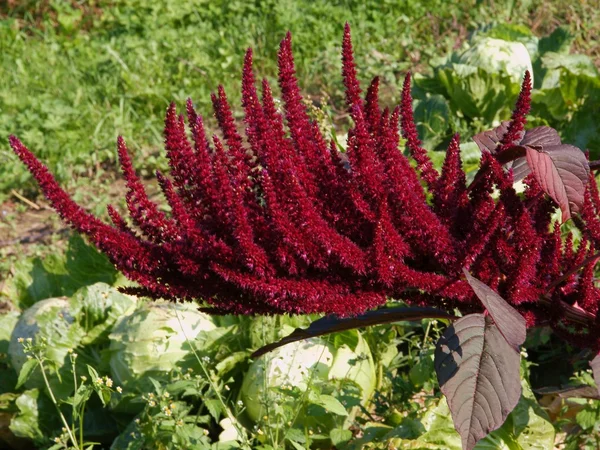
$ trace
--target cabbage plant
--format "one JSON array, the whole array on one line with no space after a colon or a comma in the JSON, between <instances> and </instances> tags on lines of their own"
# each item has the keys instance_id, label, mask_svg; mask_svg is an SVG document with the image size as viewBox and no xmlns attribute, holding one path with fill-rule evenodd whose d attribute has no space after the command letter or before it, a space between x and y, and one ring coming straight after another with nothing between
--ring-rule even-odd
<instances>
[{"instance_id":1,"label":"cabbage plant","mask_svg":"<svg viewBox=\"0 0 600 450\"><path fill-rule=\"evenodd\" d=\"M464 50L453 53L445 63L434 68L434 74L432 78L415 77L418 85L430 93L444 105L438 106L447 110L446 116L451 117L448 112L452 111L470 121L479 121L486 124L496 123L510 116L510 107L516 99L520 88L520 83L526 70L533 75L532 60L530 54L524 44L490 37L479 37L472 40ZM421 130L427 139L427 130ZM446 107L443 99L449 101ZM427 109L432 114L430 105ZM418 113L418 106L414 112ZM417 114L417 121L421 121Z\"/></svg>"},{"instance_id":2,"label":"cabbage plant","mask_svg":"<svg viewBox=\"0 0 600 450\"><path fill-rule=\"evenodd\" d=\"M315 433L324 439L328 439L333 430L347 429L358 409L359 405L366 406L374 391L376 383L376 374L372 356L368 346L358 332L349 332L354 342L335 344L319 338L314 338L286 345L256 359L246 373L240 394L248 418L253 422L267 422L267 426L274 426L280 421L294 427L298 427Z\"/></svg>"},{"instance_id":3,"label":"cabbage plant","mask_svg":"<svg viewBox=\"0 0 600 450\"><path fill-rule=\"evenodd\" d=\"M27 360L27 356L23 350L23 340L36 340L45 339L47 343L46 356L49 362L50 378L50 384L55 394L61 396L68 395L72 390L73 386L70 382L70 377L65 376L70 369L68 352L78 346L85 335L85 331L77 322L69 310L69 301L65 298L52 298L40 301L22 313L12 333L9 348L10 363L18 374ZM38 368L29 378L25 384L29 388L44 388L44 381L41 373ZM64 378L64 383L60 382L59 378Z\"/></svg>"},{"instance_id":4,"label":"cabbage plant","mask_svg":"<svg viewBox=\"0 0 600 450\"><path fill-rule=\"evenodd\" d=\"M111 374L115 382L126 387L128 391L145 392L153 389L150 378L160 381L167 381L169 373L176 367L187 368L197 365L189 343L201 333L214 330L216 327L211 318L207 315L198 311L196 306L187 304L150 303L141 305L130 314L119 319L110 334L110 364Z\"/></svg>"},{"instance_id":5,"label":"cabbage plant","mask_svg":"<svg viewBox=\"0 0 600 450\"><path fill-rule=\"evenodd\" d=\"M72 370L68 353L75 350L80 354L78 372L86 374L85 363L98 367L102 364L101 352L106 344L108 332L119 317L131 310L136 302L134 298L120 293L115 289L104 283L97 283L78 290L71 298L57 297L39 301L22 313L12 332L8 351L12 368L19 374L28 357L23 350L23 341L29 339L33 341L46 340L45 356L49 362L50 378L50 385L57 396L68 396L73 388ZM25 383L28 388L45 388L41 372L37 368Z\"/></svg>"}]
</instances>

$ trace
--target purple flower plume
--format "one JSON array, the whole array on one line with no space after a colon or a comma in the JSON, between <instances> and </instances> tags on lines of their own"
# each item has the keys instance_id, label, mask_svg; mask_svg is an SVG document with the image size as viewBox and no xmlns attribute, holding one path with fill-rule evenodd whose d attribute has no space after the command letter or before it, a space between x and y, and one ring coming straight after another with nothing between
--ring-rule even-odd
<instances>
[{"instance_id":1,"label":"purple flower plume","mask_svg":"<svg viewBox=\"0 0 600 450\"><path fill-rule=\"evenodd\" d=\"M246 54L242 76L242 100L246 136L241 135L224 90L220 85L211 98L221 137L209 136L191 101L186 104L187 122L170 104L165 121L165 144L171 175L156 174L171 212L167 213L149 198L133 168L124 138L118 139L118 155L127 186L126 198L130 221L109 206L110 225L103 223L74 203L41 162L14 136L9 143L34 176L48 199L64 220L94 243L125 275L139 284L136 293L176 300L200 300L214 313L268 314L283 313L331 313L343 316L355 315L384 304L388 298L468 312L483 309L460 271L465 268L500 294L526 317L529 326L548 324L575 341L600 342L600 326L581 332L581 319L599 322L600 292L594 283L593 266L598 258L594 249L600 248L600 196L593 177L587 185L582 213L574 219L584 235L577 249L570 238L561 241L559 225L550 223L556 205L530 173L525 179L526 191L522 196L514 191L512 169L507 170L505 158L523 139L526 116L530 107L531 77L527 74L511 121L502 139L492 142L496 151L484 152L474 183L468 184L462 167L458 134L450 141L441 173L434 168L419 139L413 117L409 74L405 79L400 106L392 110L379 107L379 78L374 78L363 99L352 48L349 26L344 27L342 70L348 110L354 122L345 154L320 130L307 111L297 81L290 33L282 40L278 57L281 104L279 108L266 79L257 88L251 49ZM400 128L413 164L400 150Z\"/></svg>"}]
</instances>

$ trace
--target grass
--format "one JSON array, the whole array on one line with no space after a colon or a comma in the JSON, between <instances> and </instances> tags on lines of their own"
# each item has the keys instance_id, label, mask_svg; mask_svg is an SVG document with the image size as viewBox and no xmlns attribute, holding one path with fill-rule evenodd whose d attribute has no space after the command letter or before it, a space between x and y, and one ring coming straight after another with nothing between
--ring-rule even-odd
<instances>
[{"instance_id":1,"label":"grass","mask_svg":"<svg viewBox=\"0 0 600 450\"><path fill-rule=\"evenodd\" d=\"M573 27L585 27L581 36L586 37L600 20L592 5L583 1L572 5L546 6L541 0L519 1L467 1L454 6L444 0L408 1L339 1L331 2L303 0L201 1L100 0L94 1L31 0L20 2L10 1L0 7L0 76L4 83L0 94L0 201L15 189L30 197L38 193L29 175L9 150L6 139L10 133L16 134L47 163L60 180L70 187L83 180L114 178L115 140L118 134L124 135L136 153L137 166L145 177L166 164L160 155L163 114L168 103L173 100L181 106L187 97L192 97L203 114L210 117L210 93L222 82L235 104L239 97L241 63L245 49L251 45L255 50L258 74L273 79L276 75L276 53L279 41L288 29L293 32L300 85L311 98L332 97L331 103L342 107L339 52L343 22L350 21L363 80L380 74L384 82L383 95L393 102L398 99L400 79L407 70L427 71L429 60L446 54L464 39L469 31L492 20L532 24L544 31L556 25L553 17L578 18ZM580 43L594 49L593 39Z\"/></svg>"}]
</instances>

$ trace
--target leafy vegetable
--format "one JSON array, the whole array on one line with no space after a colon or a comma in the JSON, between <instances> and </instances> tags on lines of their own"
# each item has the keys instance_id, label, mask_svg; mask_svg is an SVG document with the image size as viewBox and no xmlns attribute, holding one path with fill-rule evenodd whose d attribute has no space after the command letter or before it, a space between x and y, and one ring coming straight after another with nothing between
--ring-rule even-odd
<instances>
[{"instance_id":1,"label":"leafy vegetable","mask_svg":"<svg viewBox=\"0 0 600 450\"><path fill-rule=\"evenodd\" d=\"M19 373L24 365L29 361L23 350L22 340L30 339L38 342L45 338L47 345L47 357L51 364L49 377L52 388L58 396L65 397L70 394L73 388L72 376L64 376L71 371L68 355L69 351L78 347L85 335L85 331L77 322L69 310L69 302L63 298L52 298L38 302L24 312L20 317L13 331L9 347L9 353L12 367ZM26 382L25 387L42 389L45 385L40 371L36 368Z\"/></svg>"},{"instance_id":2,"label":"leafy vegetable","mask_svg":"<svg viewBox=\"0 0 600 450\"><path fill-rule=\"evenodd\" d=\"M133 392L146 392L152 390L151 378L160 381L166 381L170 372L176 367L184 368L197 366L189 344L201 333L213 330L215 326L210 317L198 311L194 305L188 304L151 303L140 305L134 312L119 319L110 333L110 366L112 376L116 382Z\"/></svg>"},{"instance_id":3,"label":"leafy vegetable","mask_svg":"<svg viewBox=\"0 0 600 450\"><path fill-rule=\"evenodd\" d=\"M39 445L46 445L47 441L46 432L50 425L58 426L58 420L56 420L54 407L38 388L23 392L17 399L16 404L19 412L11 419L10 430L18 437L27 438Z\"/></svg>"},{"instance_id":4,"label":"leafy vegetable","mask_svg":"<svg viewBox=\"0 0 600 450\"><path fill-rule=\"evenodd\" d=\"M350 411L357 412L352 406L365 405L374 391L376 378L372 357L369 348L361 336L354 331L358 337L355 348L350 348L346 343L336 346L318 338L313 338L300 342L291 343L262 356L253 362L245 376L241 391L240 398L244 403L248 417L255 422L270 412L267 406L269 398L277 397L281 406L297 413L297 417L293 425L302 428L319 427L326 436L336 427L343 426L347 428L349 424L343 417L348 416ZM340 388L335 388L336 383L341 383ZM340 401L347 402L345 407ZM358 390L352 388L353 384Z\"/></svg>"},{"instance_id":5,"label":"leafy vegetable","mask_svg":"<svg viewBox=\"0 0 600 450\"><path fill-rule=\"evenodd\" d=\"M507 74L513 83L520 84L524 74L527 71L533 73L531 57L526 47L522 43L489 37L485 37L475 41L473 45L461 54L453 56L452 60L456 64L460 64L469 68L464 71L474 70L476 68L481 68L490 73L502 73Z\"/></svg>"},{"instance_id":6,"label":"leafy vegetable","mask_svg":"<svg viewBox=\"0 0 600 450\"><path fill-rule=\"evenodd\" d=\"M510 112L510 106L518 95L520 83L526 71L533 73L531 57L526 47L521 42L513 42L487 37L481 37L472 41L470 47L463 51L452 54L446 63L434 68L434 74L432 78L415 77L416 84L426 92L440 94L446 99L453 114L459 113L470 120L481 119L488 124L507 118Z\"/></svg>"},{"instance_id":7,"label":"leafy vegetable","mask_svg":"<svg viewBox=\"0 0 600 450\"><path fill-rule=\"evenodd\" d=\"M119 277L115 269L105 256L89 245L78 235L73 235L70 239L66 253L55 252L48 255L43 259L24 260L19 263L14 270L13 276L7 280L6 284L3 288L3 293L16 305L24 309L32 305L37 301L53 297L70 296L80 288L98 282L104 282L111 285L116 283Z\"/></svg>"}]
</instances>

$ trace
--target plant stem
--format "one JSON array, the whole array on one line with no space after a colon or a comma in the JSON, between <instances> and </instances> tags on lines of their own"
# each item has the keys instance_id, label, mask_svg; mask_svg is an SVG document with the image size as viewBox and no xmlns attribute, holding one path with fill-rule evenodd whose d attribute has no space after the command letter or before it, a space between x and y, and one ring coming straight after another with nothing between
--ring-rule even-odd
<instances>
[{"instance_id":1,"label":"plant stem","mask_svg":"<svg viewBox=\"0 0 600 450\"><path fill-rule=\"evenodd\" d=\"M422 349L425 348L429 334L431 326L432 320L429 320L428 323L423 340L422 347Z\"/></svg>"},{"instance_id":2,"label":"plant stem","mask_svg":"<svg viewBox=\"0 0 600 450\"><path fill-rule=\"evenodd\" d=\"M70 356L71 360L72 370L74 382L74 397L78 390L78 386L76 373L75 360L73 355ZM80 442L83 443L83 435L81 417L79 417L80 425ZM72 410L72 415L73 419L75 418L75 411L79 406L75 404L75 401L73 401ZM72 427L72 432L74 436L76 434L75 427L75 421L73 420Z\"/></svg>"},{"instance_id":3,"label":"plant stem","mask_svg":"<svg viewBox=\"0 0 600 450\"><path fill-rule=\"evenodd\" d=\"M40 366L41 372L45 383L52 401L55 406L68 434L70 439L77 450L79 450L79 446L75 438L70 429L69 425L60 409L60 408L51 388L49 381L46 375L44 366L41 358L35 356Z\"/></svg>"}]
</instances>

